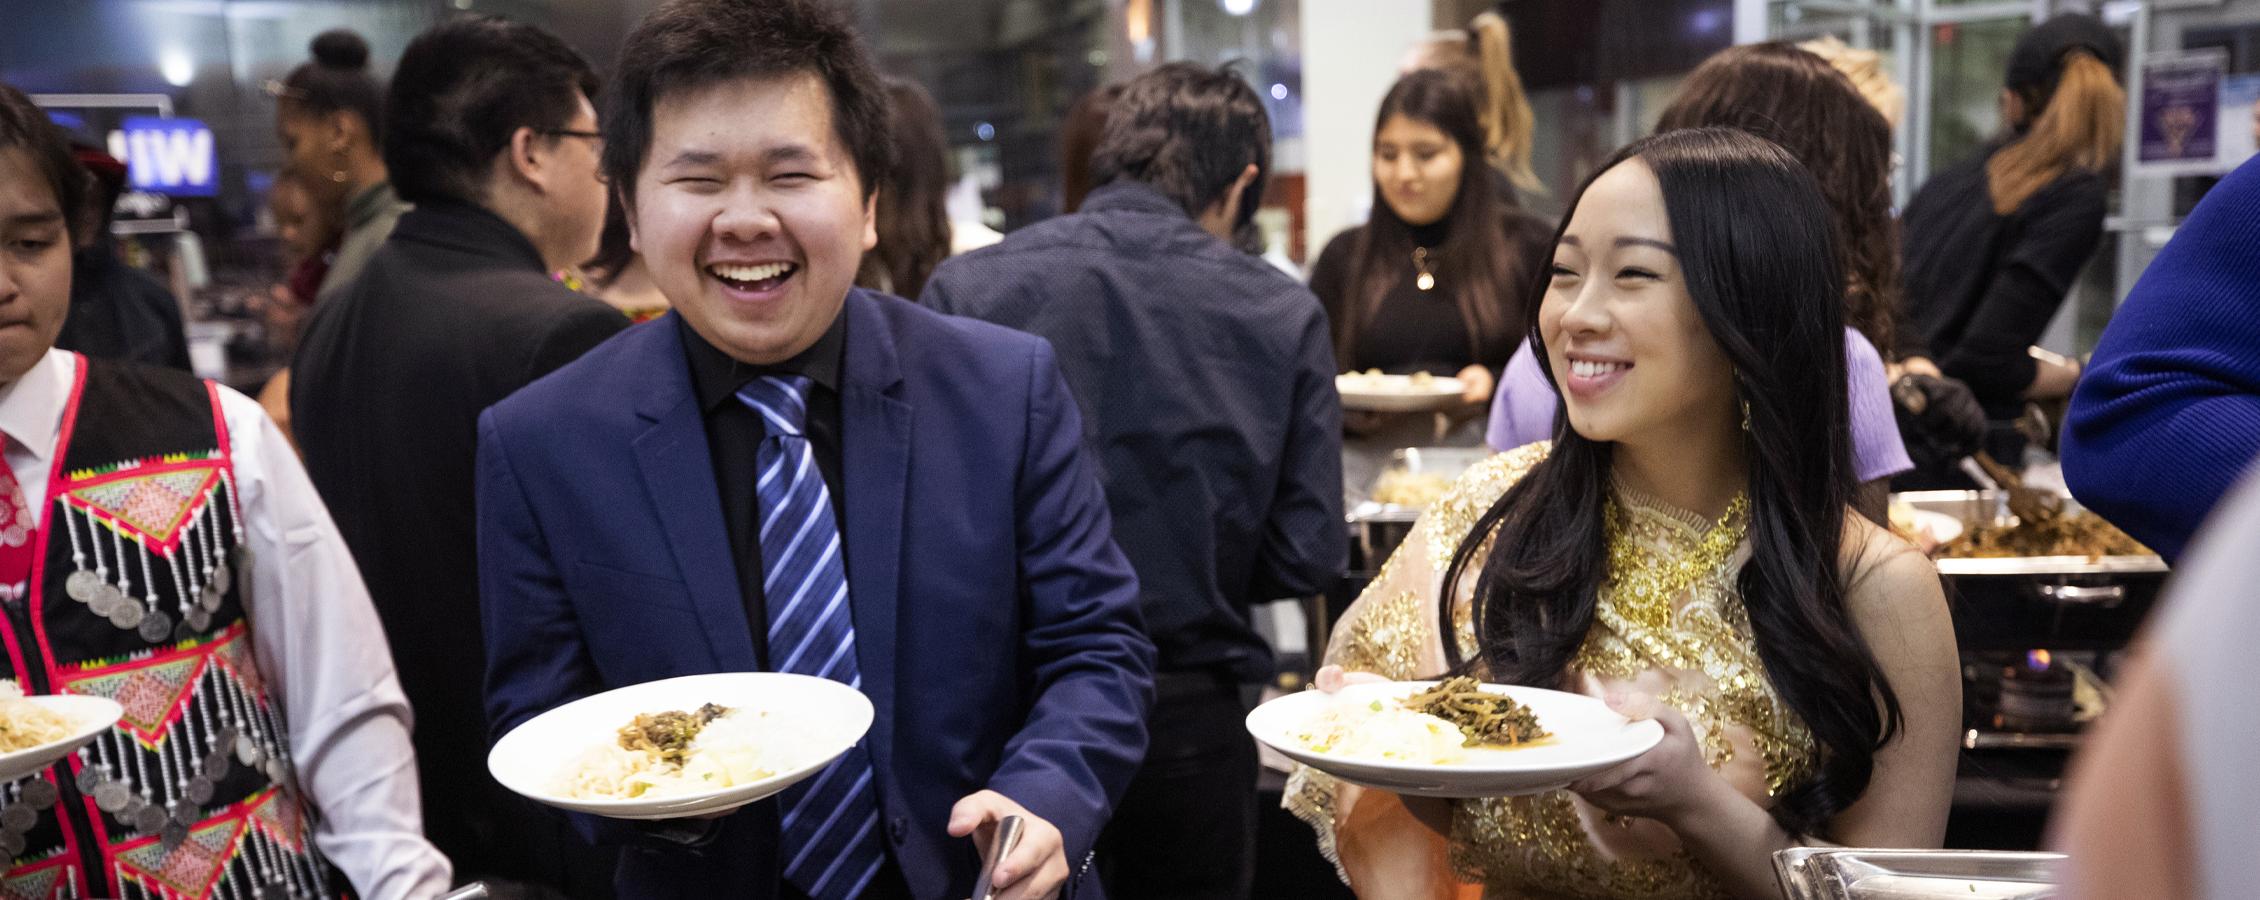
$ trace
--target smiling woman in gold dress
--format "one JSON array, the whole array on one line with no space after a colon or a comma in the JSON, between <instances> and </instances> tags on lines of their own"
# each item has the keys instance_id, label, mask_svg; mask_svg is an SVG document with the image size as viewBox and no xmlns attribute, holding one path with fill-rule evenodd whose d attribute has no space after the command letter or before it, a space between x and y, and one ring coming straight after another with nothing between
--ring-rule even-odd
<instances>
[{"instance_id":1,"label":"smiling woman in gold dress","mask_svg":"<svg viewBox=\"0 0 2260 900\"><path fill-rule=\"evenodd\" d=\"M1571 425L1560 442L1508 451L1472 469L1429 511L1334 632L1321 682L1331 688L1346 677L1428 678L1452 671L1603 697L1622 713L1659 720L1666 737L1649 753L1555 793L1445 802L1362 790L1306 769L1295 774L1286 803L1318 829L1320 842L1362 897L1702 898L1775 896L1771 853L1798 844L1925 847L1941 842L1950 799L1960 707L1956 647L1935 569L1911 547L1847 510L1852 494L1842 341L1841 271L1830 238L1827 208L1812 178L1779 147L1735 130L1695 129L1653 136L1623 150L1581 189L1556 240L1551 274L1533 331Z\"/></svg>"}]
</instances>

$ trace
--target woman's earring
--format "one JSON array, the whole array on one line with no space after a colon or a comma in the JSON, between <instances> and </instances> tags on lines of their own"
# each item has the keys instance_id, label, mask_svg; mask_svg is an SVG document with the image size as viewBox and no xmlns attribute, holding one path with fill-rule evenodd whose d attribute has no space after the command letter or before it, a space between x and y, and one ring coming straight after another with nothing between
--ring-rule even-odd
<instances>
[{"instance_id":1,"label":"woman's earring","mask_svg":"<svg viewBox=\"0 0 2260 900\"><path fill-rule=\"evenodd\" d=\"M342 169L332 170L329 177L334 183L344 183L348 177L348 173Z\"/></svg>"},{"instance_id":2,"label":"woman's earring","mask_svg":"<svg viewBox=\"0 0 2260 900\"><path fill-rule=\"evenodd\" d=\"M1752 427L1751 422L1751 409L1747 399L1740 399L1739 402L1741 413L1741 428L1746 433L1750 432Z\"/></svg>"}]
</instances>

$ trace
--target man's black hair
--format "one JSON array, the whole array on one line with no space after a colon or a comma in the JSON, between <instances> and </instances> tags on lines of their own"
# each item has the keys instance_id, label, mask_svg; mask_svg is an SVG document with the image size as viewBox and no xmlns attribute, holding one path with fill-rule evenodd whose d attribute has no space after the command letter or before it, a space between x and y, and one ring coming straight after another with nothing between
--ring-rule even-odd
<instances>
[{"instance_id":1,"label":"man's black hair","mask_svg":"<svg viewBox=\"0 0 2260 900\"><path fill-rule=\"evenodd\" d=\"M1248 165L1256 165L1259 174L1243 194L1236 225L1251 221L1260 202L1270 163L1271 131L1267 114L1252 85L1228 68L1208 68L1188 63L1170 63L1131 80L1109 111L1103 136L1093 158L1093 183L1099 187L1121 178L1143 182L1172 199L1192 217L1217 204Z\"/></svg>"},{"instance_id":2,"label":"man's black hair","mask_svg":"<svg viewBox=\"0 0 2260 900\"><path fill-rule=\"evenodd\" d=\"M652 12L627 38L609 89L604 114L606 140L604 170L615 187L632 200L635 178L649 152L653 134L653 110L661 97L742 78L766 79L805 73L816 75L829 90L835 133L852 161L866 200L891 167L893 149L888 132L888 96L862 42L840 5L819 0L676 0Z\"/></svg>"},{"instance_id":3,"label":"man's black hair","mask_svg":"<svg viewBox=\"0 0 2260 900\"><path fill-rule=\"evenodd\" d=\"M385 107L383 154L392 185L401 198L418 204L445 201L484 203L486 181L496 156L507 148L518 128L561 129L570 123L584 95L595 98L599 82L585 60L559 38L535 26L495 16L473 14L429 28L407 47L393 76Z\"/></svg>"}]
</instances>

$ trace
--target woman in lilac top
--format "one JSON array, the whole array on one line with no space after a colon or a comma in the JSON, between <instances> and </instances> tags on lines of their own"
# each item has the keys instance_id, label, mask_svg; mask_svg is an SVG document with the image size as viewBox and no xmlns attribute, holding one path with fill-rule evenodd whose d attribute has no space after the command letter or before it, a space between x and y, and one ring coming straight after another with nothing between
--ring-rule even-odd
<instances>
[{"instance_id":1,"label":"woman in lilac top","mask_svg":"<svg viewBox=\"0 0 2260 900\"><path fill-rule=\"evenodd\" d=\"M1897 234L1889 212L1890 125L1845 77L1818 56L1787 43L1771 42L1733 47L1714 55L1688 77L1679 95L1660 117L1657 131L1708 126L1736 127L1782 145L1814 175L1835 219L1838 255L1848 275L1845 297L1847 383L1857 473L1864 485L1859 506L1872 517L1881 518L1888 478L1913 467L1898 430L1883 359L1890 352L1899 291ZM1487 443L1502 450L1552 436L1559 400L1527 341L1500 377L1491 412Z\"/></svg>"}]
</instances>

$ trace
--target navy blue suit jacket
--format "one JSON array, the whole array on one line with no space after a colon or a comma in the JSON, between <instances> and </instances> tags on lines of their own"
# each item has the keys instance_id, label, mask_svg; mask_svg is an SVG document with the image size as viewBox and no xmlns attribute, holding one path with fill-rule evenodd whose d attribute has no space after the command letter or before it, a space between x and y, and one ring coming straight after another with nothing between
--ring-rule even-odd
<instances>
[{"instance_id":1,"label":"navy blue suit jacket","mask_svg":"<svg viewBox=\"0 0 2260 900\"><path fill-rule=\"evenodd\" d=\"M916 897L967 896L979 862L971 842L945 833L952 804L983 787L1007 795L1062 830L1070 866L1079 870L1144 752L1154 650L1140 626L1135 575L1111 538L1108 507L1082 443L1079 414L1045 341L858 289L847 297L841 408L843 535L862 686L878 713L867 737L889 849ZM488 651L487 706L495 736L556 705L607 689L675 676L758 669L704 432L677 324L664 319L633 328L491 408L480 418L478 464L480 588ZM591 839L627 845L617 879L624 897L771 896L779 881L775 803L761 802L723 820L717 836L697 848L665 842L625 823L577 817ZM1097 894L1092 877L1078 879L1083 897Z\"/></svg>"}]
</instances>

